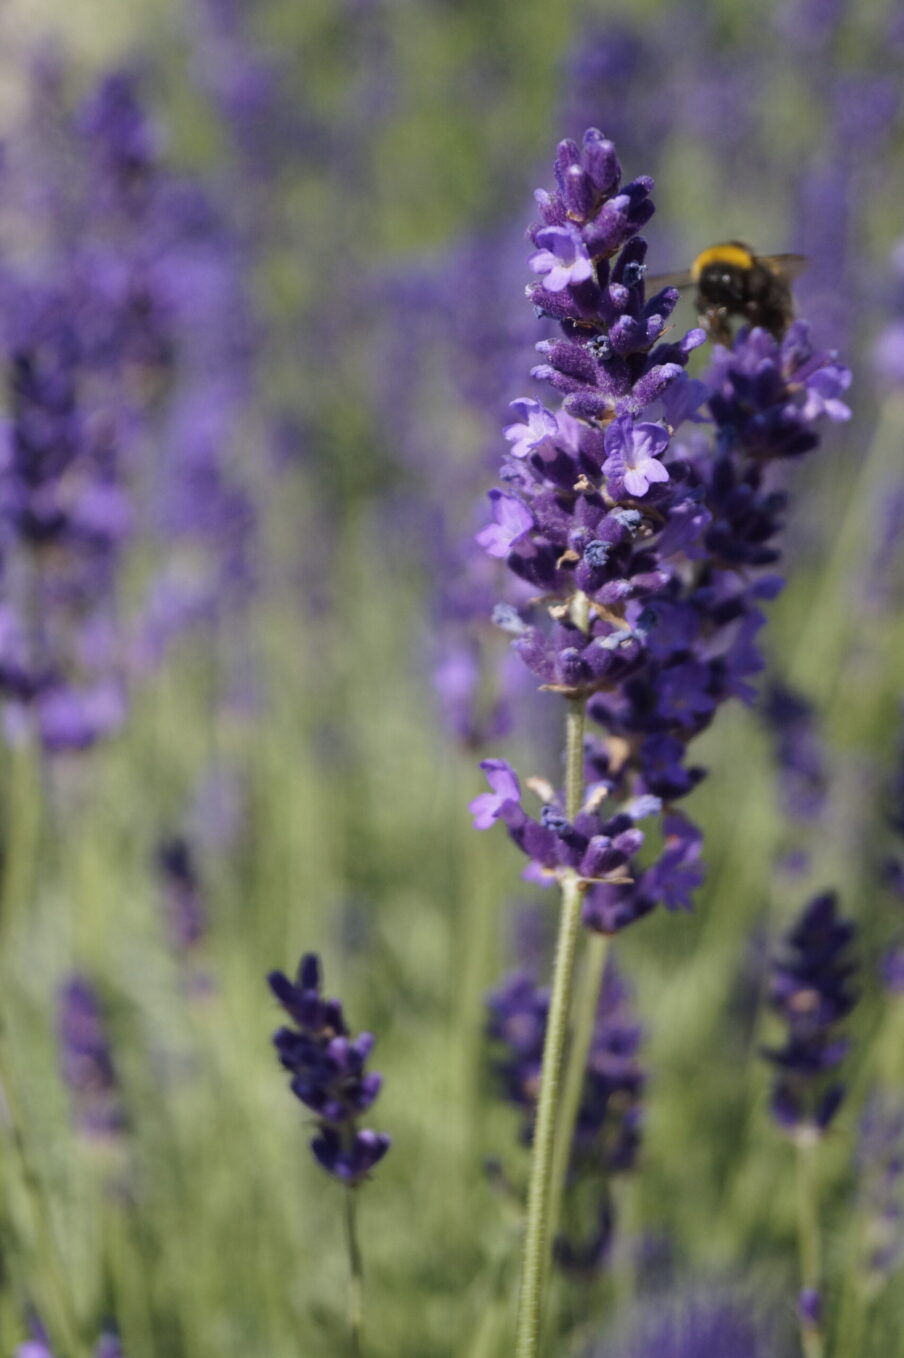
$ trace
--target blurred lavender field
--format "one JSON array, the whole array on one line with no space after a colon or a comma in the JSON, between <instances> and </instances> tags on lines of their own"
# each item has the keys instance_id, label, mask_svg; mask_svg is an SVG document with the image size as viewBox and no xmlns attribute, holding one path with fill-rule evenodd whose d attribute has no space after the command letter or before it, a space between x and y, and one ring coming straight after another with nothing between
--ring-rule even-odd
<instances>
[{"instance_id":1,"label":"blurred lavender field","mask_svg":"<svg viewBox=\"0 0 904 1358\"><path fill-rule=\"evenodd\" d=\"M525 300L535 188L550 185L554 146L596 126L616 143L625 181L652 175L657 215L643 229L651 274L682 269L716 240L809 257L794 296L816 343L851 367L850 420L825 423L819 455L780 461L773 486L788 495L781 573L746 702L699 697L686 809L703 836L677 862L694 909L661 909L619 936L589 1047L593 1114L581 1112L549 1296L546 1352L575 1358L904 1356L904 728L904 11L895 3L804 0L480 5L469 0L191 0L115 6L41 3L0 11L0 1173L0 1353L26 1358L327 1358L350 1353L343 1202L357 1201L367 1358L499 1358L512 1353L519 1258L557 908L498 831L475 834L467 805L485 789L480 760L510 760L535 791L561 775L561 713L493 620L505 554L480 551L514 400L550 398L529 373L556 327ZM821 1298L810 1297L790 1130L824 1124L811 1200L818 1201ZM735 556L719 548L746 585L771 559ZM697 323L688 293L673 314L673 341ZM700 380L713 360L709 342L691 353L687 371ZM755 537L741 485L730 520ZM546 796L544 831L565 821Z\"/></svg>"}]
</instances>

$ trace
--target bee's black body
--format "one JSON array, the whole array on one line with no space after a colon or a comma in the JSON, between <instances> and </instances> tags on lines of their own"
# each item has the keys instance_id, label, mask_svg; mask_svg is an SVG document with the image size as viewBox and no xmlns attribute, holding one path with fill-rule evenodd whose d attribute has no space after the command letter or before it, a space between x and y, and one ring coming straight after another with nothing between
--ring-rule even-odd
<instances>
[{"instance_id":1,"label":"bee's black body","mask_svg":"<svg viewBox=\"0 0 904 1358\"><path fill-rule=\"evenodd\" d=\"M784 335L794 316L790 282L807 265L804 256L791 254L758 256L740 241L729 241L709 247L698 255L690 270L672 274L659 275L646 280L648 293L664 288L696 288L695 305L712 338L728 345L732 339L731 319L738 318L755 327L762 327L779 339Z\"/></svg>"},{"instance_id":2,"label":"bee's black body","mask_svg":"<svg viewBox=\"0 0 904 1358\"><path fill-rule=\"evenodd\" d=\"M712 247L700 256L692 271L697 286L696 305L701 316L707 317L714 332L725 331L727 319L732 316L741 317L751 325L763 327L779 338L783 335L793 317L791 293L787 279L772 264L760 259L739 243L732 242L724 246Z\"/></svg>"}]
</instances>

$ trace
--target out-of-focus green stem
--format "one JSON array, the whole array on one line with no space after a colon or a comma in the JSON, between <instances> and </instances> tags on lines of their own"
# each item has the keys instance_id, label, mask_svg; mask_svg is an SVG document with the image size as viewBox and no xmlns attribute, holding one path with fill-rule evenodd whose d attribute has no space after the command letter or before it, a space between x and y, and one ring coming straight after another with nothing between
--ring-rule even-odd
<instances>
[{"instance_id":1,"label":"out-of-focus green stem","mask_svg":"<svg viewBox=\"0 0 904 1358\"><path fill-rule=\"evenodd\" d=\"M576 990L573 1012L572 1034L565 1063L565 1071L558 1120L552 1174L552 1199L554 1204L550 1227L553 1240L556 1235L571 1149L580 1105L589 1053L593 1035L600 994L610 943L608 936L592 932L586 945L584 963Z\"/></svg>"},{"instance_id":2,"label":"out-of-focus green stem","mask_svg":"<svg viewBox=\"0 0 904 1358\"><path fill-rule=\"evenodd\" d=\"M349 1266L348 1306L351 1342L351 1352L354 1358L361 1358L363 1351L363 1265L357 1229L357 1202L355 1186L347 1186L344 1191L345 1205L344 1215Z\"/></svg>"},{"instance_id":3,"label":"out-of-focus green stem","mask_svg":"<svg viewBox=\"0 0 904 1358\"><path fill-rule=\"evenodd\" d=\"M21 1116L13 1082L9 1075L6 1048L6 1033L0 1028L0 1121L5 1121L4 1131L9 1141L29 1207L40 1255L52 1295L49 1300L54 1319L49 1328L57 1335L62 1351L73 1358L83 1358L84 1352L66 1272L49 1212L46 1196L33 1165L23 1136Z\"/></svg>"},{"instance_id":4,"label":"out-of-focus green stem","mask_svg":"<svg viewBox=\"0 0 904 1358\"><path fill-rule=\"evenodd\" d=\"M14 916L34 895L42 833L42 796L40 759L35 744L28 740L8 751L7 782L3 799L5 814L4 855L0 899L0 929L8 931Z\"/></svg>"},{"instance_id":5,"label":"out-of-focus green stem","mask_svg":"<svg viewBox=\"0 0 904 1358\"><path fill-rule=\"evenodd\" d=\"M819 1296L821 1289L821 1248L818 1203L818 1190L815 1176L817 1143L809 1139L799 1139L796 1143L797 1157L797 1192L798 1240L802 1289ZM800 1318L802 1347L806 1358L824 1358L825 1351L821 1326L809 1322L802 1314Z\"/></svg>"},{"instance_id":6,"label":"out-of-focus green stem","mask_svg":"<svg viewBox=\"0 0 904 1358\"><path fill-rule=\"evenodd\" d=\"M536 1358L540 1345L544 1298L551 1246L550 1222L555 1210L552 1195L556 1124L560 1100L560 1087L576 952L581 925L583 886L576 874L570 871L563 879L561 913L550 1004L544 1048L533 1147L517 1325L516 1358ZM569 700L566 722L566 813L570 820L578 813L583 797L583 745L585 709L584 699Z\"/></svg>"}]
</instances>

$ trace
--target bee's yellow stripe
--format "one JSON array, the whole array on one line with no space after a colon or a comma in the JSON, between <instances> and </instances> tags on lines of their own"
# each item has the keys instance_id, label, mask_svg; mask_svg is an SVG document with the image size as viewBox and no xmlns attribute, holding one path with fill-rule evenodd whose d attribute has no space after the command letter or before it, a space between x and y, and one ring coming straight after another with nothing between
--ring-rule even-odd
<instances>
[{"instance_id":1,"label":"bee's yellow stripe","mask_svg":"<svg viewBox=\"0 0 904 1358\"><path fill-rule=\"evenodd\" d=\"M737 243L730 242L713 246L700 253L695 260L691 269L691 277L693 282L698 282L704 268L712 264L724 264L750 270L754 263L754 258L751 252L743 246Z\"/></svg>"}]
</instances>

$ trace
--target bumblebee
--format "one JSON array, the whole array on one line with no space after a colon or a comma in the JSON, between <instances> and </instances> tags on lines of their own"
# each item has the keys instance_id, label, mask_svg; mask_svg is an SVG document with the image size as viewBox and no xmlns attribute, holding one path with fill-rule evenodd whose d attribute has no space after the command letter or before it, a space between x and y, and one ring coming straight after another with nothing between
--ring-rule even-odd
<instances>
[{"instance_id":1,"label":"bumblebee","mask_svg":"<svg viewBox=\"0 0 904 1358\"><path fill-rule=\"evenodd\" d=\"M805 257L794 254L758 256L746 245L736 240L711 246L699 254L688 271L646 280L648 292L668 287L683 288L696 287L695 305L701 320L714 340L729 344L732 337L730 319L739 316L751 325L764 328L777 338L781 338L795 316L790 284L807 265Z\"/></svg>"}]
</instances>

